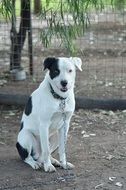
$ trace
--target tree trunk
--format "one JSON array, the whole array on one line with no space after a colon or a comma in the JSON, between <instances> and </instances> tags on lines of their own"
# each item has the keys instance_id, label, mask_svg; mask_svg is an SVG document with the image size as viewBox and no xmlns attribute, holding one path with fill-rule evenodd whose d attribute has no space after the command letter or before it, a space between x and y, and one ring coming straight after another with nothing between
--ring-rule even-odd
<instances>
[{"instance_id":1,"label":"tree trunk","mask_svg":"<svg viewBox=\"0 0 126 190\"><path fill-rule=\"evenodd\" d=\"M34 0L34 14L39 14L41 10L41 0Z\"/></svg>"},{"instance_id":2,"label":"tree trunk","mask_svg":"<svg viewBox=\"0 0 126 190\"><path fill-rule=\"evenodd\" d=\"M21 69L21 52L23 48L26 37L26 34L27 30L30 30L30 0L21 0L21 14L20 12L21 19L20 24L19 31L17 34L16 27L16 19L15 12L12 16L12 21L11 36L11 46L10 63L10 70L17 69ZM13 0L13 5L15 9L15 0Z\"/></svg>"}]
</instances>

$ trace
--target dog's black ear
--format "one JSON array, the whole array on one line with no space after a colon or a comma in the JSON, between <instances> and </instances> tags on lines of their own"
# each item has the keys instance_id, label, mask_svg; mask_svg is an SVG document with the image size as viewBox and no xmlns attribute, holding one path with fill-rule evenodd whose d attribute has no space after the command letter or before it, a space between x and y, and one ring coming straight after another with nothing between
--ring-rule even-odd
<instances>
[{"instance_id":1,"label":"dog's black ear","mask_svg":"<svg viewBox=\"0 0 126 190\"><path fill-rule=\"evenodd\" d=\"M44 71L46 69L50 69L50 68L52 65L53 64L58 61L58 59L54 57L49 57L45 59L44 62Z\"/></svg>"}]
</instances>

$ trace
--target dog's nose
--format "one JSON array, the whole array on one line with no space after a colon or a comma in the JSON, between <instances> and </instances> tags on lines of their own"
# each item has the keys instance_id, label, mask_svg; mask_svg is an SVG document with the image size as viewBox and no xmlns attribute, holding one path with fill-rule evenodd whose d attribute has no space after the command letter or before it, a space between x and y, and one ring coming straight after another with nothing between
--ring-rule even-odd
<instances>
[{"instance_id":1,"label":"dog's nose","mask_svg":"<svg viewBox=\"0 0 126 190\"><path fill-rule=\"evenodd\" d=\"M62 80L61 83L62 86L65 87L67 86L68 82L66 80Z\"/></svg>"}]
</instances>

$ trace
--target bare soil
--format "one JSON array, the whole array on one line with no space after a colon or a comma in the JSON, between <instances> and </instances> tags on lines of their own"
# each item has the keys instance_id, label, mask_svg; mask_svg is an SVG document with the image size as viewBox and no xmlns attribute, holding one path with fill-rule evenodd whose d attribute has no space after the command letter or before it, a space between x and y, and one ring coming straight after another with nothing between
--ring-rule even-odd
<instances>
[{"instance_id":1,"label":"bare soil","mask_svg":"<svg viewBox=\"0 0 126 190\"><path fill-rule=\"evenodd\" d=\"M99 110L89 111L80 110L76 111L72 119L71 126L69 133L68 143L67 148L67 159L76 166L74 170L64 170L58 167L56 173L45 173L42 169L37 171L34 170L30 167L21 161L15 147L16 140L17 136L20 126L20 122L22 111L22 109L18 107L9 107L1 106L0 109L0 178L0 189L15 190L71 190L75 189L78 190L93 190L97 189L106 190L111 190L126 189L126 118L126 111L119 112L105 111ZM57 153L55 153L55 157L58 157Z\"/></svg>"}]
</instances>

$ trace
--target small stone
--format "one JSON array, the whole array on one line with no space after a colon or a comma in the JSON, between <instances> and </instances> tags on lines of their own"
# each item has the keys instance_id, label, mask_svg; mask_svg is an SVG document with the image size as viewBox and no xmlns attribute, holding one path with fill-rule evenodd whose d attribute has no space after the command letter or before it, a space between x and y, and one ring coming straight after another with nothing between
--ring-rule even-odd
<instances>
[{"instance_id":1,"label":"small stone","mask_svg":"<svg viewBox=\"0 0 126 190\"><path fill-rule=\"evenodd\" d=\"M124 113L126 113L126 110L121 111Z\"/></svg>"},{"instance_id":2,"label":"small stone","mask_svg":"<svg viewBox=\"0 0 126 190\"><path fill-rule=\"evenodd\" d=\"M115 157L113 155L109 155L105 158L108 160L111 160Z\"/></svg>"},{"instance_id":3,"label":"small stone","mask_svg":"<svg viewBox=\"0 0 126 190\"><path fill-rule=\"evenodd\" d=\"M109 111L109 115L112 116L116 114L112 111Z\"/></svg>"},{"instance_id":4,"label":"small stone","mask_svg":"<svg viewBox=\"0 0 126 190\"><path fill-rule=\"evenodd\" d=\"M0 80L0 86L2 86L7 83L7 81L3 79L4 80Z\"/></svg>"},{"instance_id":5,"label":"small stone","mask_svg":"<svg viewBox=\"0 0 126 190\"><path fill-rule=\"evenodd\" d=\"M122 86L122 89L125 89L126 87L126 86Z\"/></svg>"},{"instance_id":6,"label":"small stone","mask_svg":"<svg viewBox=\"0 0 126 190\"><path fill-rule=\"evenodd\" d=\"M90 137L90 135L86 134L84 134L83 137L86 138Z\"/></svg>"},{"instance_id":7,"label":"small stone","mask_svg":"<svg viewBox=\"0 0 126 190\"><path fill-rule=\"evenodd\" d=\"M95 185L95 189L101 189L104 185L104 183L100 183L102 184L98 184L96 187Z\"/></svg>"},{"instance_id":8,"label":"small stone","mask_svg":"<svg viewBox=\"0 0 126 190\"><path fill-rule=\"evenodd\" d=\"M116 184L115 185L119 187L122 187L123 186L121 182L116 182Z\"/></svg>"},{"instance_id":9,"label":"small stone","mask_svg":"<svg viewBox=\"0 0 126 190\"><path fill-rule=\"evenodd\" d=\"M114 180L115 182L116 177L109 177L109 181L113 182Z\"/></svg>"},{"instance_id":10,"label":"small stone","mask_svg":"<svg viewBox=\"0 0 126 190\"><path fill-rule=\"evenodd\" d=\"M84 130L81 132L82 135L86 133Z\"/></svg>"},{"instance_id":11,"label":"small stone","mask_svg":"<svg viewBox=\"0 0 126 190\"><path fill-rule=\"evenodd\" d=\"M10 116L14 116L16 114L14 112L10 111L8 115Z\"/></svg>"},{"instance_id":12,"label":"small stone","mask_svg":"<svg viewBox=\"0 0 126 190\"><path fill-rule=\"evenodd\" d=\"M91 137L95 137L96 135L97 134L92 134L94 133L90 134Z\"/></svg>"},{"instance_id":13,"label":"small stone","mask_svg":"<svg viewBox=\"0 0 126 190\"><path fill-rule=\"evenodd\" d=\"M100 85L103 85L104 82L102 81L98 81L96 82Z\"/></svg>"},{"instance_id":14,"label":"small stone","mask_svg":"<svg viewBox=\"0 0 126 190\"><path fill-rule=\"evenodd\" d=\"M113 86L113 83L111 82L106 82L105 86L107 87L111 86L109 87Z\"/></svg>"}]
</instances>

